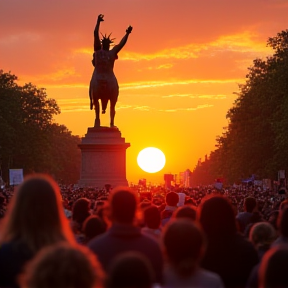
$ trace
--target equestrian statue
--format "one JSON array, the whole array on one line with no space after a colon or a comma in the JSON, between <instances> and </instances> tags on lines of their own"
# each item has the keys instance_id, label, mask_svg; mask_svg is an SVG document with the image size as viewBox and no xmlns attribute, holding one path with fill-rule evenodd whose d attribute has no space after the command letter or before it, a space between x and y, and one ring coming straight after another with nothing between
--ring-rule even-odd
<instances>
[{"instance_id":1,"label":"equestrian statue","mask_svg":"<svg viewBox=\"0 0 288 288\"><path fill-rule=\"evenodd\" d=\"M99 33L100 23L105 20L103 19L105 15L101 14L97 17L97 21L94 32L94 50L92 63L94 67L93 74L90 83L89 91L90 103L90 109L92 110L94 106L96 116L95 121L94 127L100 127L100 107L99 100L101 100L102 115L106 112L107 104L110 99L110 127L114 127L115 109L116 104L118 97L119 92L119 88L117 80L113 71L114 63L117 58L118 60L118 52L123 48L127 41L128 37L132 30L132 27L130 26L126 29L126 33L118 45L115 45L110 51L110 45L114 43L112 38L110 38L111 34L108 36L101 34L102 38L100 41Z\"/></svg>"}]
</instances>

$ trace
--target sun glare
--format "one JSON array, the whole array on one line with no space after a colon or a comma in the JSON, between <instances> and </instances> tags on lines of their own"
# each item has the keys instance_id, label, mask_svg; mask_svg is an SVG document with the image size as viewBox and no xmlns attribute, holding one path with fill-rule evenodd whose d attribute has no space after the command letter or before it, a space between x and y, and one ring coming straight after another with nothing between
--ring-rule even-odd
<instances>
[{"instance_id":1,"label":"sun glare","mask_svg":"<svg viewBox=\"0 0 288 288\"><path fill-rule=\"evenodd\" d=\"M163 169L165 165L166 159L164 154L160 149L152 147L147 147L139 152L137 159L137 162L140 168L146 172L150 173L154 173L158 172Z\"/></svg>"}]
</instances>

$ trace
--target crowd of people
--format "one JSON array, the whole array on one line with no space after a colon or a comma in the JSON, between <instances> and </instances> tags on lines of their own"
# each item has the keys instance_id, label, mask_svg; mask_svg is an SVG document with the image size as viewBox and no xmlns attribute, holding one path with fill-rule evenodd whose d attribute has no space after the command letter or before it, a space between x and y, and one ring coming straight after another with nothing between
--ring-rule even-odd
<instances>
[{"instance_id":1,"label":"crowd of people","mask_svg":"<svg viewBox=\"0 0 288 288\"><path fill-rule=\"evenodd\" d=\"M112 189L108 184L104 189L92 188L81 188L71 185L58 185L49 175L35 174L26 178L17 189L4 189L0 194L0 288L110 288L123 287L127 288L212 287L288 287L288 275L286 269L288 262L288 201L285 194L252 186L234 187L217 190L212 187L180 188L168 190L158 187L142 193L137 187L116 187Z\"/></svg>"}]
</instances>

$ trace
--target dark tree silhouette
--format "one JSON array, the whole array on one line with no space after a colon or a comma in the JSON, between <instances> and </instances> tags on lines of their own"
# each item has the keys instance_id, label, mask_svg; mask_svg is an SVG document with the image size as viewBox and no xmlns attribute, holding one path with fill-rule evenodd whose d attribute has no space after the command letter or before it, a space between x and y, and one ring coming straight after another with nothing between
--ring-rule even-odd
<instances>
[{"instance_id":1,"label":"dark tree silhouette","mask_svg":"<svg viewBox=\"0 0 288 288\"><path fill-rule=\"evenodd\" d=\"M16 76L10 73L4 73L1 69L0 76L0 160L3 179L7 182L8 178L9 169L16 168L23 168L25 174L36 172L45 172L51 174L57 179L66 182L74 182L78 180L80 167L80 152L76 145L80 143L80 138L77 136L72 136L70 131L64 126L53 123L53 117L61 112L55 100L47 97L45 89L39 88L30 83L20 87L16 82L18 80Z\"/></svg>"},{"instance_id":2,"label":"dark tree silhouette","mask_svg":"<svg viewBox=\"0 0 288 288\"><path fill-rule=\"evenodd\" d=\"M246 83L239 86L238 96L233 106L227 113L228 125L227 129L222 135L217 138L216 150L212 152L209 159L204 163L209 171L211 179L223 176L231 184L247 177L252 174L256 174L262 178L268 178L275 179L278 170L288 170L288 100L288 29L268 39L267 45L274 49L274 54L265 60L259 59L254 59L252 67L248 68L248 73L246 77ZM194 171L194 176L199 178L203 168L197 166Z\"/></svg>"}]
</instances>

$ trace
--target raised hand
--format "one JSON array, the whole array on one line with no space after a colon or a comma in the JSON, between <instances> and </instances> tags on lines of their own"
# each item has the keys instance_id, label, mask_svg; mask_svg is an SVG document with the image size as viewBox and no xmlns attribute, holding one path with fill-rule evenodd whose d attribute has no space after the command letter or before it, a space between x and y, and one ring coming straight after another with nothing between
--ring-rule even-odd
<instances>
[{"instance_id":1,"label":"raised hand","mask_svg":"<svg viewBox=\"0 0 288 288\"><path fill-rule=\"evenodd\" d=\"M133 28L134 27L130 26L126 29L126 33L130 34L132 31Z\"/></svg>"},{"instance_id":2,"label":"raised hand","mask_svg":"<svg viewBox=\"0 0 288 288\"><path fill-rule=\"evenodd\" d=\"M104 21L103 17L104 19L104 15L103 14L99 14L97 20L98 23L102 22L103 21Z\"/></svg>"}]
</instances>

